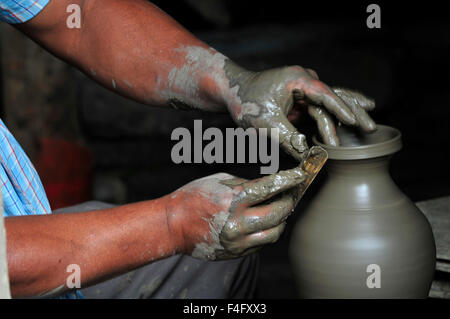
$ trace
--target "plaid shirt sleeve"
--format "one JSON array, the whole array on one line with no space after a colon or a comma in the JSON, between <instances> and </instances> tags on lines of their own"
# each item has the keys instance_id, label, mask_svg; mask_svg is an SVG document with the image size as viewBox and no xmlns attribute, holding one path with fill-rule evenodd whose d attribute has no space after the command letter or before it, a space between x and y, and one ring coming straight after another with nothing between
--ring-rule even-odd
<instances>
[{"instance_id":1,"label":"plaid shirt sleeve","mask_svg":"<svg viewBox=\"0 0 450 319\"><path fill-rule=\"evenodd\" d=\"M3 214L6 217L11 216L34 215L51 214L51 208L46 195L44 188L36 171L33 165L21 147L0 118L0 169L1 195L3 198L4 209ZM80 291L76 290L57 297L59 299L79 299L84 298Z\"/></svg>"},{"instance_id":2,"label":"plaid shirt sleeve","mask_svg":"<svg viewBox=\"0 0 450 319\"><path fill-rule=\"evenodd\" d=\"M16 24L25 22L36 16L49 2L51 0L0 0L0 20L4 21L11 24Z\"/></svg>"},{"instance_id":3,"label":"plaid shirt sleeve","mask_svg":"<svg viewBox=\"0 0 450 319\"><path fill-rule=\"evenodd\" d=\"M3 196L4 210L4 216L36 215L43 214L50 214L51 210L44 188L36 171L33 165L21 147L6 127L0 118L0 171L1 191Z\"/></svg>"}]
</instances>

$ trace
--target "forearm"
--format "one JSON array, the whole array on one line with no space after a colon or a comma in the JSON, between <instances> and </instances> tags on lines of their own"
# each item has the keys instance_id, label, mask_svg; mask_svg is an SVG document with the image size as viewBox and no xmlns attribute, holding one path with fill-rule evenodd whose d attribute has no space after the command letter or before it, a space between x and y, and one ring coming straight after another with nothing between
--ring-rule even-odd
<instances>
[{"instance_id":1,"label":"forearm","mask_svg":"<svg viewBox=\"0 0 450 319\"><path fill-rule=\"evenodd\" d=\"M136 203L109 209L78 213L31 216L9 217L4 220L7 234L7 254L12 296L34 296L44 294L54 290L61 292L67 289L66 280L69 275L66 271L68 265L75 264L79 266L81 271L81 287L109 278L148 263L180 252L181 246L171 232L166 211L165 197L157 200Z\"/></svg>"},{"instance_id":2,"label":"forearm","mask_svg":"<svg viewBox=\"0 0 450 319\"><path fill-rule=\"evenodd\" d=\"M230 98L229 80L224 69L226 57L199 40L166 14L149 2L142 0L95 0L83 1L82 12L81 29L68 29L64 23L69 14L64 11L69 4L82 1L64 0L53 0L43 12L21 29L55 54L79 67L89 76L103 85L125 96L146 104L158 106L170 106L178 108L190 107L208 111L225 111Z\"/></svg>"}]
</instances>

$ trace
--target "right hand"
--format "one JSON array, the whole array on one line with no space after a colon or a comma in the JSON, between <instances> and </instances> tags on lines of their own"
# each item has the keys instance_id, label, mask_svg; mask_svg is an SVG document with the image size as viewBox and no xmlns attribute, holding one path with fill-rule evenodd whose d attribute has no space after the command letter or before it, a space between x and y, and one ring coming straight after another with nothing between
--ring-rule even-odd
<instances>
[{"instance_id":1,"label":"right hand","mask_svg":"<svg viewBox=\"0 0 450 319\"><path fill-rule=\"evenodd\" d=\"M286 220L293 210L306 189L327 159L326 151L316 147L311 149L308 157L301 166L253 180L247 180L224 173L220 173L196 180L168 195L167 213L168 225L173 237L178 239L177 244L179 251L199 259L212 260L236 258L253 252L263 245L277 241L284 229Z\"/></svg>"}]
</instances>

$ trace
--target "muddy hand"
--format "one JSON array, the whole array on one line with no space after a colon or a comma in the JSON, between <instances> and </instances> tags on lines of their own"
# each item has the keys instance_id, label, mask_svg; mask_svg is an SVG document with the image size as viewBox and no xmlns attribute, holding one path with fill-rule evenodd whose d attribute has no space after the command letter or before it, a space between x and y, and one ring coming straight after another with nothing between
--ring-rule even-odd
<instances>
[{"instance_id":1,"label":"muddy hand","mask_svg":"<svg viewBox=\"0 0 450 319\"><path fill-rule=\"evenodd\" d=\"M349 89L339 88L333 88L332 89L335 94L349 106L357 120L357 125L365 132L370 133L376 131L376 125L367 112L372 110L376 107L374 101L360 93ZM319 132L325 144L336 146L340 144L339 139L336 133L336 128L335 123L330 113L322 107L312 104L308 105L308 113L317 123Z\"/></svg>"},{"instance_id":2,"label":"muddy hand","mask_svg":"<svg viewBox=\"0 0 450 319\"><path fill-rule=\"evenodd\" d=\"M281 148L298 160L304 159L308 147L305 136L299 133L288 119L288 115L293 109L294 105L308 105L310 114L317 122L321 134L326 144L338 145L339 141L336 134L332 116L342 123L347 125L360 126L367 131L375 130L375 124L370 118L365 111L374 107L373 101L356 92L342 89L332 89L319 80L315 72L298 66L293 66L273 69L261 72L250 72L227 60L224 68L230 81L230 88L236 92L239 101L231 104L229 108L236 123L244 127L269 128L278 128Z\"/></svg>"},{"instance_id":3,"label":"muddy hand","mask_svg":"<svg viewBox=\"0 0 450 319\"><path fill-rule=\"evenodd\" d=\"M327 159L326 151L318 147L312 147L306 159L301 166L257 179L249 181L223 173L213 175L192 182L179 189L169 196L171 203L168 207L168 223L175 237L182 238L179 243L183 252L196 258L210 260L236 258L250 253L264 245L277 241L284 229L286 220L311 182Z\"/></svg>"},{"instance_id":4,"label":"muddy hand","mask_svg":"<svg viewBox=\"0 0 450 319\"><path fill-rule=\"evenodd\" d=\"M354 115L356 120L355 126L359 126L364 131L368 133L374 132L376 129L376 124L368 114L367 111L372 111L375 107L375 101L356 91L348 89L336 87L332 87L331 89L333 93L345 103ZM336 146L340 145L336 130L335 123L330 113L327 109L313 101L301 100L297 104L307 104L309 114L317 123L319 132L325 144ZM315 80L319 80L317 73L312 70L308 69L306 70Z\"/></svg>"}]
</instances>

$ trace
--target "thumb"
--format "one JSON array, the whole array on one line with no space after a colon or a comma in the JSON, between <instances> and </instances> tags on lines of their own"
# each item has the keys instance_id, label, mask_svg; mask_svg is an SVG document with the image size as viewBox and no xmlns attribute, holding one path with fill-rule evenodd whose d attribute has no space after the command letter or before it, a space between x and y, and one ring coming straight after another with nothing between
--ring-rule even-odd
<instances>
[{"instance_id":1,"label":"thumb","mask_svg":"<svg viewBox=\"0 0 450 319\"><path fill-rule=\"evenodd\" d=\"M283 113L279 112L266 118L265 116L255 119L252 124L256 128L267 128L271 139L278 138L278 141L281 147L285 152L293 157L300 162L304 159L309 148L306 141L306 137L302 134L298 132L296 128L294 127ZM273 136L274 132L270 129L275 128L277 136Z\"/></svg>"}]
</instances>

